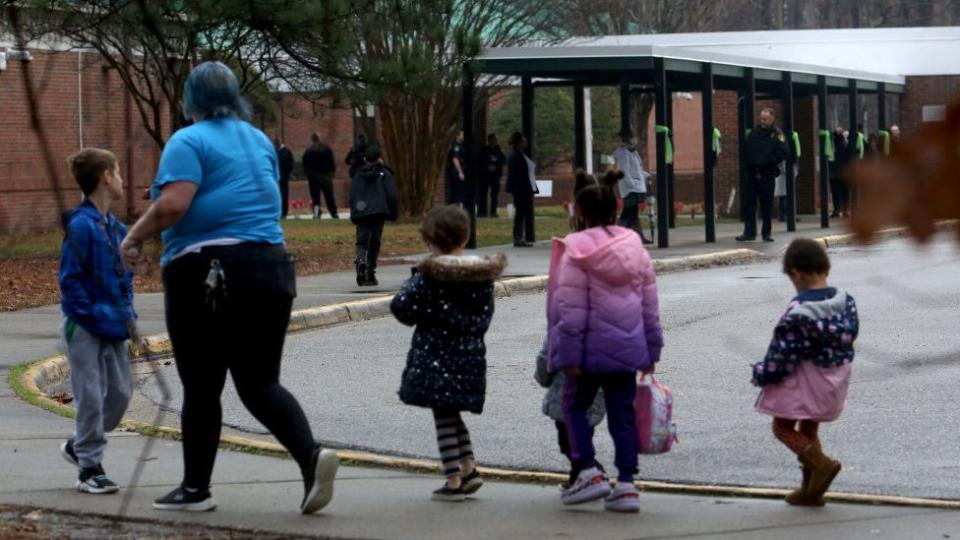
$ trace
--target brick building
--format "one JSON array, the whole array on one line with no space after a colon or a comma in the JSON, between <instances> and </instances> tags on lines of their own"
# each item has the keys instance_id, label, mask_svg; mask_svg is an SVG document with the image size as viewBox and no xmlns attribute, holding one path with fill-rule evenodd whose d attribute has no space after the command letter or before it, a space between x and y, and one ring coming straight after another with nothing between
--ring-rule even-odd
<instances>
[{"instance_id":1,"label":"brick building","mask_svg":"<svg viewBox=\"0 0 960 540\"><path fill-rule=\"evenodd\" d=\"M0 36L0 215L0 233L50 228L57 224L57 192L66 206L74 206L80 197L68 175L65 158L85 146L100 146L115 150L121 159L130 198L117 208L121 216L138 213L147 204L138 197L151 180L159 157L159 147L146 133L135 107L125 99L125 90L118 78L95 53L53 48L31 47L29 67L39 105L40 123L44 128L56 174L47 173L42 144L31 129L23 74L23 55L12 49L12 42ZM924 121L937 121L946 105L960 93L960 27L931 28L819 30L602 37L600 44L628 43L684 50L721 53L770 62L796 62L900 76L905 82L902 94L889 93L887 103L887 125L898 123L907 137ZM277 93L273 113L252 120L271 136L280 135L299 160L312 132L316 131L333 148L338 164L335 189L340 207L346 204L346 166L343 161L357 131L376 131L376 125L362 125L351 106L322 99L311 102L293 94ZM698 204L703 198L703 167L701 97L699 92L671 93L675 152L674 179L676 201ZM800 135L803 152L797 180L797 203L800 214L816 212L818 198L817 99L798 95L794 108L795 131ZM731 190L738 186L737 92L718 88L714 94L714 125L721 130L723 152L715 170L716 203L726 205ZM572 158L562 159L547 174L556 180L553 198L537 200L541 204L553 204L569 198L572 187ZM857 115L869 134L884 126L877 126L877 95L859 95ZM846 96L830 95L827 128L849 124ZM305 181L291 184L291 200L308 200ZM780 100L765 101L759 92L755 111L766 104L782 111ZM652 143L644 163L655 173L656 163ZM496 104L496 100L487 107L487 117ZM128 148L134 159L126 160Z\"/></svg>"}]
</instances>

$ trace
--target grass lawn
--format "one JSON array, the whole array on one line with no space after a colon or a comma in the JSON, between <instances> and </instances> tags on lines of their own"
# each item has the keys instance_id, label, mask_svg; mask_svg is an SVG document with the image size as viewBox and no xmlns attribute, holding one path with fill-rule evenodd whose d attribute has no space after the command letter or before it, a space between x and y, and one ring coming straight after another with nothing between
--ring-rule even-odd
<instances>
[{"instance_id":1,"label":"grass lawn","mask_svg":"<svg viewBox=\"0 0 960 540\"><path fill-rule=\"evenodd\" d=\"M59 303L58 269L60 249L63 235L60 230L27 234L0 236L0 312ZM290 251L297 258L297 274L302 276L353 269L355 227L347 220L297 220L282 221ZM418 233L419 223L388 223L385 229L381 257L400 257L424 252L425 248ZM512 244L512 220L506 217L505 210L500 218L478 219L478 245L481 247ZM536 209L536 238L544 239L568 234L568 223L563 207L542 207ZM158 241L147 245L148 262L146 271L136 276L135 287L136 292L156 292L162 290L159 262L160 246ZM683 226L694 224L689 217L677 216L677 226ZM695 224L702 227L702 220Z\"/></svg>"},{"instance_id":2,"label":"grass lawn","mask_svg":"<svg viewBox=\"0 0 960 540\"><path fill-rule=\"evenodd\" d=\"M63 233L58 230L43 232L0 236L0 311L10 311L59 302L58 272L60 251ZM290 250L297 259L297 274L303 276L353 268L355 228L349 220L325 220L286 220L282 222ZM399 257L425 252L425 248L418 233L419 223L388 223L385 228L381 257ZM478 220L478 243L481 247L512 243L512 220L502 217ZM160 246L158 241L147 245L148 269L136 277L135 288L136 292L156 292L162 290L159 262ZM537 236L541 238L567 234L567 222L563 208L537 208Z\"/></svg>"}]
</instances>

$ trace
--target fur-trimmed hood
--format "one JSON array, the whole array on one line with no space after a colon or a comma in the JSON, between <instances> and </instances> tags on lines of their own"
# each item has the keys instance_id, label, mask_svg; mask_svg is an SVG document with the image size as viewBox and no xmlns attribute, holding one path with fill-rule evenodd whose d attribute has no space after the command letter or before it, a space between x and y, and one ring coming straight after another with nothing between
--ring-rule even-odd
<instances>
[{"instance_id":1,"label":"fur-trimmed hood","mask_svg":"<svg viewBox=\"0 0 960 540\"><path fill-rule=\"evenodd\" d=\"M454 256L448 255L432 256L422 262L418 266L419 271L427 278L438 281L453 282L480 282L495 281L503 272L507 264L507 260L505 255L499 253L482 257L474 255Z\"/></svg>"}]
</instances>

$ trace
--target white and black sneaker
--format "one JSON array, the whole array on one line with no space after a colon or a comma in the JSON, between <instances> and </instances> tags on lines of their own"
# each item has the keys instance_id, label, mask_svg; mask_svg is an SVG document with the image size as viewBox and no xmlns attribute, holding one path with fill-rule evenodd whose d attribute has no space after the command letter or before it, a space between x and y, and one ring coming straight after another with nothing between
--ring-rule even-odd
<instances>
[{"instance_id":1,"label":"white and black sneaker","mask_svg":"<svg viewBox=\"0 0 960 540\"><path fill-rule=\"evenodd\" d=\"M441 488L432 492L431 499L435 501L454 502L461 502L465 500L466 496L462 487L453 488L445 483Z\"/></svg>"},{"instance_id":2,"label":"white and black sneaker","mask_svg":"<svg viewBox=\"0 0 960 540\"><path fill-rule=\"evenodd\" d=\"M315 451L311 463L311 468L304 473L304 497L301 504L301 513L306 514L314 513L325 507L333 499L334 483L339 462L337 454L331 450L322 450L318 447Z\"/></svg>"},{"instance_id":3,"label":"white and black sneaker","mask_svg":"<svg viewBox=\"0 0 960 540\"><path fill-rule=\"evenodd\" d=\"M117 492L119 489L115 483L108 479L101 465L82 469L79 476L76 486L79 492L95 494L109 494Z\"/></svg>"},{"instance_id":4,"label":"white and black sneaker","mask_svg":"<svg viewBox=\"0 0 960 540\"><path fill-rule=\"evenodd\" d=\"M155 500L152 505L154 509L161 510L200 512L213 510L218 506L209 489L197 490L190 490L181 485L166 495Z\"/></svg>"},{"instance_id":5,"label":"white and black sneaker","mask_svg":"<svg viewBox=\"0 0 960 540\"><path fill-rule=\"evenodd\" d=\"M60 449L61 455L65 461L75 466L79 467L79 461L73 446L74 438L69 438L60 445Z\"/></svg>"},{"instance_id":6,"label":"white and black sneaker","mask_svg":"<svg viewBox=\"0 0 960 540\"><path fill-rule=\"evenodd\" d=\"M461 488L465 495L471 495L478 491L483 484L478 471L475 467L470 473L462 476L461 479Z\"/></svg>"}]
</instances>

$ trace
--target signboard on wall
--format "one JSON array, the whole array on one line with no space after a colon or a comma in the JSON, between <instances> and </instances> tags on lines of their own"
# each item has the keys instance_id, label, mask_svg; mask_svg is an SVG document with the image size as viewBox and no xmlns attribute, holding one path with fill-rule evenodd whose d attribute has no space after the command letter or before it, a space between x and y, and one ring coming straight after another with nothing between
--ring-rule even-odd
<instances>
[{"instance_id":1,"label":"signboard on wall","mask_svg":"<svg viewBox=\"0 0 960 540\"><path fill-rule=\"evenodd\" d=\"M922 108L922 122L935 122L944 121L946 117L946 105L924 105Z\"/></svg>"}]
</instances>

